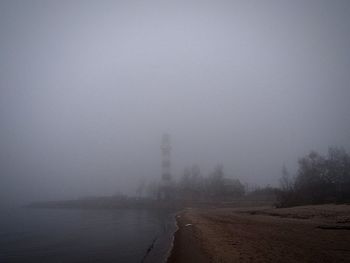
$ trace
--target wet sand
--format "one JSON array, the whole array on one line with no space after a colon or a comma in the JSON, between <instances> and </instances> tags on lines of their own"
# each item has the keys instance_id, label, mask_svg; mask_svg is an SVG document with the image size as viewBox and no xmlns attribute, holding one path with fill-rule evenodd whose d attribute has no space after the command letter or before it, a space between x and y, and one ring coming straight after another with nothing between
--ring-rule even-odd
<instances>
[{"instance_id":1,"label":"wet sand","mask_svg":"<svg viewBox=\"0 0 350 263\"><path fill-rule=\"evenodd\" d=\"M319 206L309 206L279 209L265 207L253 208L222 208L200 209L187 209L178 215L177 220L179 228L175 235L175 240L173 250L168 262L280 262L350 262L350 205L321 205Z\"/></svg>"}]
</instances>

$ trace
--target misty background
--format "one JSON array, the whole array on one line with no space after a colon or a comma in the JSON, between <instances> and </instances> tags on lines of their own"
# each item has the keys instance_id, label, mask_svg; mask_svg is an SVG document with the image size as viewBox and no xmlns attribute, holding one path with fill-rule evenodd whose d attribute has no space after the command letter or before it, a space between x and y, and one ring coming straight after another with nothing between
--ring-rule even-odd
<instances>
[{"instance_id":1,"label":"misty background","mask_svg":"<svg viewBox=\"0 0 350 263\"><path fill-rule=\"evenodd\" d=\"M197 164L204 175L209 173L217 163L223 164L226 176L239 178L243 182L260 185L277 185L284 163L291 173L295 172L298 158L312 150L324 153L331 144L350 150L350 1L294 1L0 1L0 204L71 198L93 195L108 195L120 192L132 195L141 179L160 178L161 170L160 142L163 132L170 132L172 140L172 171L175 178L181 176L185 166Z\"/></svg>"}]
</instances>

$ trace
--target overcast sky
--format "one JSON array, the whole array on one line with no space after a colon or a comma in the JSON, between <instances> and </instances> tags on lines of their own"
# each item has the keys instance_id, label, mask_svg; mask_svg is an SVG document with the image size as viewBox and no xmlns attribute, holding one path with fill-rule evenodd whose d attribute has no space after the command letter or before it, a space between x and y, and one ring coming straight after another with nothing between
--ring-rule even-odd
<instances>
[{"instance_id":1,"label":"overcast sky","mask_svg":"<svg viewBox=\"0 0 350 263\"><path fill-rule=\"evenodd\" d=\"M160 143L163 132L170 132L172 140L172 171L175 177L180 176L185 166L198 164L204 174L209 173L217 163L222 163L227 176L239 178L243 182L261 185L277 185L283 163L293 174L299 158L312 149L324 153L329 145L341 146L350 151L350 1L260 1L58 1L3 1L0 5L0 196L2 202L71 198L87 195L111 194L120 191L131 194L140 178L160 178Z\"/></svg>"}]
</instances>

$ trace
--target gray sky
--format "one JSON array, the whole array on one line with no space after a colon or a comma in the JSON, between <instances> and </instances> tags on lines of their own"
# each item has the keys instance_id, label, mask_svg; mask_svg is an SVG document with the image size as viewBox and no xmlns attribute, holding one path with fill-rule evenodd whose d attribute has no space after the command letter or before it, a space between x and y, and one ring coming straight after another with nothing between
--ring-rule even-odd
<instances>
[{"instance_id":1,"label":"gray sky","mask_svg":"<svg viewBox=\"0 0 350 263\"><path fill-rule=\"evenodd\" d=\"M0 1L0 197L3 202L79 197L85 195L112 194L118 191L130 193L141 177L153 178L160 177L160 142L163 131L172 134L173 158L173 173L178 177L186 165L198 164L206 175L218 162L223 164L227 176L236 176L244 182L262 185L277 185L283 163L291 172L295 170L298 158L313 149L324 153L329 145L342 146L349 151L350 145L350 1L341 1L127 1Z\"/></svg>"}]
</instances>

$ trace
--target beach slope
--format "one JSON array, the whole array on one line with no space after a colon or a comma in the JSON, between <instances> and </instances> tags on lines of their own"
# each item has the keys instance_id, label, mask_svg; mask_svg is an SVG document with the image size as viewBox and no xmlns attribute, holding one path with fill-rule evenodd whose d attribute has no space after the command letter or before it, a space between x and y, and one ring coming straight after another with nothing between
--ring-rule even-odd
<instances>
[{"instance_id":1,"label":"beach slope","mask_svg":"<svg viewBox=\"0 0 350 263\"><path fill-rule=\"evenodd\" d=\"M266 207L252 208L235 208L187 209L177 215L177 221L179 228L175 235L174 247L168 262L260 262L350 262L350 205L320 205L318 206L305 206L279 209Z\"/></svg>"}]
</instances>

